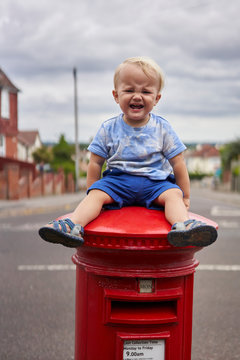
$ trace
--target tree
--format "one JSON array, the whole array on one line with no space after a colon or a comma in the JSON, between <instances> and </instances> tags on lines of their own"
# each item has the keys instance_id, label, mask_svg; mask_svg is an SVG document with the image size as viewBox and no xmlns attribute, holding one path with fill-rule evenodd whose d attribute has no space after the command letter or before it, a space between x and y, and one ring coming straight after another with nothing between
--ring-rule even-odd
<instances>
[{"instance_id":1,"label":"tree","mask_svg":"<svg viewBox=\"0 0 240 360\"><path fill-rule=\"evenodd\" d=\"M43 146L35 150L32 154L34 161L34 162L38 164L43 163L47 164L51 162L53 158L51 150L48 149L47 146L43 145Z\"/></svg>"},{"instance_id":2,"label":"tree","mask_svg":"<svg viewBox=\"0 0 240 360\"><path fill-rule=\"evenodd\" d=\"M56 171L60 169L63 169L65 174L72 173L73 173L74 176L75 170L75 165L73 159L72 161L72 157L74 153L74 146L67 143L63 134L61 134L59 140L59 142L55 145L54 145L52 149L53 159L50 164L51 164L52 169Z\"/></svg>"},{"instance_id":3,"label":"tree","mask_svg":"<svg viewBox=\"0 0 240 360\"><path fill-rule=\"evenodd\" d=\"M227 170L226 171L231 169L231 164L232 160L237 160L240 154L240 139L236 139L238 140L225 144L220 150L220 152L223 170Z\"/></svg>"}]
</instances>

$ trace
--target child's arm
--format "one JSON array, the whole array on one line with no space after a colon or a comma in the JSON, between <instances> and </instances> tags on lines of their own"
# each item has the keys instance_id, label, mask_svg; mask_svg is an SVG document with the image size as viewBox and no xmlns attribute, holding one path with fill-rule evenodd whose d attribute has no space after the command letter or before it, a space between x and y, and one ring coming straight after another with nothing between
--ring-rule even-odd
<instances>
[{"instance_id":1,"label":"child's arm","mask_svg":"<svg viewBox=\"0 0 240 360\"><path fill-rule=\"evenodd\" d=\"M90 161L88 165L87 176L87 188L88 188L95 182L101 178L101 175L102 167L105 161L105 159L91 152Z\"/></svg>"},{"instance_id":2,"label":"child's arm","mask_svg":"<svg viewBox=\"0 0 240 360\"><path fill-rule=\"evenodd\" d=\"M176 184L181 188L184 194L184 198L183 199L185 205L189 210L190 202L190 182L188 172L183 155L183 153L181 153L176 156L170 159L169 161L173 169L174 175L176 180Z\"/></svg>"}]
</instances>

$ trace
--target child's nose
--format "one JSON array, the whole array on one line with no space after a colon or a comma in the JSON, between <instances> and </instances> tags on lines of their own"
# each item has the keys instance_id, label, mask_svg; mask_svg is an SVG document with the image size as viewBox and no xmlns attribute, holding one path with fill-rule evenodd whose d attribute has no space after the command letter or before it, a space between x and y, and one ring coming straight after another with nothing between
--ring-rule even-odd
<instances>
[{"instance_id":1,"label":"child's nose","mask_svg":"<svg viewBox=\"0 0 240 360\"><path fill-rule=\"evenodd\" d=\"M141 93L136 92L133 94L133 98L136 100L141 100Z\"/></svg>"}]
</instances>

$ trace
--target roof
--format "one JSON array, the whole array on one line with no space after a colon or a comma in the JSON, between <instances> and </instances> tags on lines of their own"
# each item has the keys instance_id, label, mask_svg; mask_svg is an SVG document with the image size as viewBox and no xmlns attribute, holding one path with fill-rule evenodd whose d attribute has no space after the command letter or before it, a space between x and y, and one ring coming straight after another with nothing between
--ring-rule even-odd
<instances>
[{"instance_id":1,"label":"roof","mask_svg":"<svg viewBox=\"0 0 240 360\"><path fill-rule=\"evenodd\" d=\"M215 146L208 144L202 144L204 145L200 145L195 151L191 152L191 157L201 157L205 158L214 157L219 157L219 151Z\"/></svg>"},{"instance_id":2,"label":"roof","mask_svg":"<svg viewBox=\"0 0 240 360\"><path fill-rule=\"evenodd\" d=\"M33 130L31 131L19 131L18 134L18 141L22 143L27 146L30 146L34 144L36 140L36 137L40 135L39 134L38 130Z\"/></svg>"},{"instance_id":3,"label":"roof","mask_svg":"<svg viewBox=\"0 0 240 360\"><path fill-rule=\"evenodd\" d=\"M7 88L11 91L16 93L16 92L20 91L10 80L7 76L2 70L0 67L0 88Z\"/></svg>"}]
</instances>

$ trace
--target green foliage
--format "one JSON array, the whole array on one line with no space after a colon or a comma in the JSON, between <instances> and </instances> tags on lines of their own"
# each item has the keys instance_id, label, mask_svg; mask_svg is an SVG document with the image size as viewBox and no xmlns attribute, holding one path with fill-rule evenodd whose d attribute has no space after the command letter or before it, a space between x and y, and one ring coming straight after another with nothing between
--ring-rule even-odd
<instances>
[{"instance_id":1,"label":"green foliage","mask_svg":"<svg viewBox=\"0 0 240 360\"><path fill-rule=\"evenodd\" d=\"M60 137L59 142L55 145L53 146L52 151L54 159L54 161L72 161L72 159L71 158L74 153L74 148L71 144L70 146L65 139L64 135L62 134Z\"/></svg>"},{"instance_id":2,"label":"green foliage","mask_svg":"<svg viewBox=\"0 0 240 360\"><path fill-rule=\"evenodd\" d=\"M235 166L232 170L232 174L237 177L240 176L240 166Z\"/></svg>"},{"instance_id":3,"label":"green foliage","mask_svg":"<svg viewBox=\"0 0 240 360\"><path fill-rule=\"evenodd\" d=\"M69 144L66 140L63 134L61 134L58 143L51 148L44 145L33 153L34 162L38 164L42 163L46 164L50 164L51 169L56 172L61 168L65 174L72 173L75 179L75 163L74 159L75 151L75 144ZM79 145L80 149L82 150L87 148L89 144L85 143ZM86 177L86 172L80 170L79 175L81 177Z\"/></svg>"},{"instance_id":4,"label":"green foliage","mask_svg":"<svg viewBox=\"0 0 240 360\"><path fill-rule=\"evenodd\" d=\"M67 143L63 134L61 136L60 134L59 142L55 145L53 146L52 150L53 158L50 164L54 171L56 171L62 168L65 174L71 173L75 176L75 164L72 158L72 157L74 153L74 146Z\"/></svg>"},{"instance_id":5,"label":"green foliage","mask_svg":"<svg viewBox=\"0 0 240 360\"><path fill-rule=\"evenodd\" d=\"M103 173L106 169L107 165L106 161L105 161L102 168L101 174L103 174Z\"/></svg>"},{"instance_id":6,"label":"green foliage","mask_svg":"<svg viewBox=\"0 0 240 360\"><path fill-rule=\"evenodd\" d=\"M190 180L201 180L205 177L213 176L212 172L211 174L196 172L193 173L189 173L189 176Z\"/></svg>"},{"instance_id":7,"label":"green foliage","mask_svg":"<svg viewBox=\"0 0 240 360\"><path fill-rule=\"evenodd\" d=\"M84 150L88 148L89 144L90 143L80 143L79 146L80 150Z\"/></svg>"},{"instance_id":8,"label":"green foliage","mask_svg":"<svg viewBox=\"0 0 240 360\"><path fill-rule=\"evenodd\" d=\"M48 149L47 146L43 145L42 147L35 150L32 155L35 163L39 164L42 163L50 163L52 161L53 157L51 150Z\"/></svg>"},{"instance_id":9,"label":"green foliage","mask_svg":"<svg viewBox=\"0 0 240 360\"><path fill-rule=\"evenodd\" d=\"M223 170L230 170L232 160L237 160L240 154L240 139L236 139L238 140L225 144L220 150L221 159Z\"/></svg>"},{"instance_id":10,"label":"green foliage","mask_svg":"<svg viewBox=\"0 0 240 360\"><path fill-rule=\"evenodd\" d=\"M85 178L87 176L87 172L82 170L80 170L79 173L79 177L81 178Z\"/></svg>"}]
</instances>

